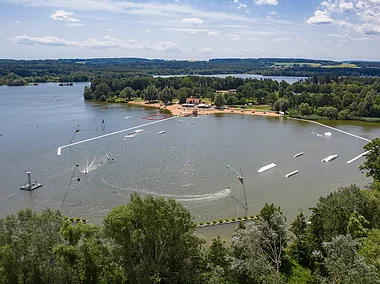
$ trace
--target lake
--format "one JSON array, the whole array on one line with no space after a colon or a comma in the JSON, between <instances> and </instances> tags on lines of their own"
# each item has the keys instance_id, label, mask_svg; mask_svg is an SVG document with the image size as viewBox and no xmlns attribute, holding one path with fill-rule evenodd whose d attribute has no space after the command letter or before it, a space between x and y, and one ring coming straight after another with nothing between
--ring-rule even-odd
<instances>
[{"instance_id":1,"label":"lake","mask_svg":"<svg viewBox=\"0 0 380 284\"><path fill-rule=\"evenodd\" d=\"M39 212L48 207L62 210L65 215L72 217L86 217L89 221L98 223L113 207L127 203L132 192L175 198L190 210L197 221L210 221L258 213L266 202L278 204L291 221L301 208L306 211L315 204L320 196L324 196L340 187L355 183L364 188L371 180L358 170L362 158L350 164L345 163L362 152L366 142L339 132L306 122L280 118L270 118L236 114L208 115L192 118L175 118L136 128L144 131L126 138L133 130L123 132L63 149L61 155L57 155L57 148L74 142L153 122L142 118L159 113L157 109L133 107L123 104L102 104L84 101L82 95L85 84L76 83L71 87L61 87L53 82L36 86L14 87L0 86L0 213L2 217L28 207ZM371 139L380 136L380 124L349 123L335 122L334 127ZM32 171L32 178L44 186L31 192L18 189L26 182L28 169ZM244 209L243 187L232 170L225 165L243 172L248 211ZM327 163L321 163L321 159L332 154L340 154L337 159ZM275 162L276 167L259 174L258 168ZM298 169L298 174L285 179L285 174ZM303 156L292 158L297 152L304 152ZM323 135L327 131L332 133L331 137ZM159 131L167 131L160 135Z\"/></svg>"},{"instance_id":2,"label":"lake","mask_svg":"<svg viewBox=\"0 0 380 284\"><path fill-rule=\"evenodd\" d=\"M282 76L266 76L255 74L215 74L213 75L193 75L195 76L206 77L210 77L225 78L230 76L245 79L271 79L280 82L284 80L285 81L290 84L292 84L301 80L307 79L309 77L302 77ZM165 78L174 77L178 77L189 76L187 75L155 75L154 78L159 77Z\"/></svg>"}]
</instances>

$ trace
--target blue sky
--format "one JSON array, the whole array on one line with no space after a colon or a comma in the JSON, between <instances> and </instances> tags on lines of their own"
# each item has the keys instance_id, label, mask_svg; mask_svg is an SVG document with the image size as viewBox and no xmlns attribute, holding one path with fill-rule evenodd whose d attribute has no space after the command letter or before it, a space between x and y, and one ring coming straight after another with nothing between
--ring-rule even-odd
<instances>
[{"instance_id":1,"label":"blue sky","mask_svg":"<svg viewBox=\"0 0 380 284\"><path fill-rule=\"evenodd\" d=\"M31 59L62 58L123 57L136 57L169 59L200 60L212 58L225 58L288 57L341 60L380 60L380 0L192 0L102 0L0 0L0 58Z\"/></svg>"}]
</instances>

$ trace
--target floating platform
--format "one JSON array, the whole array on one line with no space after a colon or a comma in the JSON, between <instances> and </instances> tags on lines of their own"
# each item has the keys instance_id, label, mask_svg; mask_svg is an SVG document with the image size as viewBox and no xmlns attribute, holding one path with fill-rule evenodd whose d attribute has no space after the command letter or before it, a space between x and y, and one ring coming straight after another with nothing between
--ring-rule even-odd
<instances>
[{"instance_id":1,"label":"floating platform","mask_svg":"<svg viewBox=\"0 0 380 284\"><path fill-rule=\"evenodd\" d=\"M301 152L296 154L292 157L295 158L296 158L303 155L304 153L305 152Z\"/></svg>"},{"instance_id":2,"label":"floating platform","mask_svg":"<svg viewBox=\"0 0 380 284\"><path fill-rule=\"evenodd\" d=\"M333 154L335 155L330 155L321 160L321 162L327 162L331 161L335 159L340 155L336 154Z\"/></svg>"},{"instance_id":3,"label":"floating platform","mask_svg":"<svg viewBox=\"0 0 380 284\"><path fill-rule=\"evenodd\" d=\"M23 186L19 188L22 190L34 190L42 186L43 185L38 183L32 182L31 184L27 183Z\"/></svg>"},{"instance_id":4,"label":"floating platform","mask_svg":"<svg viewBox=\"0 0 380 284\"><path fill-rule=\"evenodd\" d=\"M296 174L300 171L296 170L292 172L285 175L286 178Z\"/></svg>"},{"instance_id":5,"label":"floating platform","mask_svg":"<svg viewBox=\"0 0 380 284\"><path fill-rule=\"evenodd\" d=\"M275 165L277 164L272 163L270 164L265 166L259 169L258 172L260 173L270 169L277 166Z\"/></svg>"}]
</instances>

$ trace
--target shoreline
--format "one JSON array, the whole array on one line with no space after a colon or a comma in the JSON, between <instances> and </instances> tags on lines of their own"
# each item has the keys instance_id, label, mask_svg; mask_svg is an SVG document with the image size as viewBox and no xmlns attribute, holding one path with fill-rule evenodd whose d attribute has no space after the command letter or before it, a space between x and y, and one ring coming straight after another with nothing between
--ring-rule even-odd
<instances>
[{"instance_id":1,"label":"shoreline","mask_svg":"<svg viewBox=\"0 0 380 284\"><path fill-rule=\"evenodd\" d=\"M272 112L264 111L260 111L252 109L228 108L224 110L212 109L198 109L198 115L207 115L223 113L233 113L250 115L257 116L280 117L282 115ZM159 103L147 103L143 102L129 101L128 104L140 106L150 107L160 109L164 109L170 111L172 115L182 117L191 116L193 112L193 108L182 108L180 104L175 104L164 106Z\"/></svg>"}]
</instances>

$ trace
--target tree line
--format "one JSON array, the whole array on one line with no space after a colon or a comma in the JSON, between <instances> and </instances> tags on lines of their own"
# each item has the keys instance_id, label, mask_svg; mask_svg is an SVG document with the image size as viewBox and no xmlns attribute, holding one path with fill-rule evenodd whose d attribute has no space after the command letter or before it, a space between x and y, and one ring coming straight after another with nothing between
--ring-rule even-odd
<instances>
[{"instance_id":1,"label":"tree line","mask_svg":"<svg viewBox=\"0 0 380 284\"><path fill-rule=\"evenodd\" d=\"M332 75L324 76L315 76L290 84L285 81L278 82L271 79L245 79L229 76L225 78L195 76L173 77L166 78L140 77L118 78L96 78L92 80L90 87L85 87L84 96L85 100L116 101L126 101L139 98L149 101L161 100L164 104L171 103L175 98L180 103L184 103L187 97L207 98L218 106L226 105L235 106L243 106L249 103L256 104L268 104L276 111L289 112L291 117L314 119L358 119L372 121L380 119L380 78L340 77ZM223 94L217 94L215 90L232 90Z\"/></svg>"},{"instance_id":2,"label":"tree line","mask_svg":"<svg viewBox=\"0 0 380 284\"><path fill-rule=\"evenodd\" d=\"M295 76L308 77L326 75L331 74L337 76L380 76L380 62L351 62L358 68L323 68L327 65L333 67L341 66L341 62L322 60L266 58L250 59L211 59L207 61L161 60L156 59L152 60L140 58L92 58L94 59L22 60L0 59L0 85L20 85L20 82L13 82L10 77L16 76L17 80L28 83L49 82L84 82L99 76L104 77L123 78L131 76L164 75L187 75L200 74L204 75L225 74L255 74L277 76ZM280 69L276 64L283 64Z\"/></svg>"},{"instance_id":3,"label":"tree line","mask_svg":"<svg viewBox=\"0 0 380 284\"><path fill-rule=\"evenodd\" d=\"M0 219L0 283L226 283L380 283L380 203L378 191L374 194L352 185L320 198L316 206L311 209L311 214L308 219L301 211L289 227L281 209L273 204L266 204L253 220L240 223L228 245L219 236L213 239L210 246L205 246L205 239L196 231L191 214L179 203L172 199L157 198L132 194L129 203L112 209L103 220L102 225L73 223L58 212L47 208L40 215L27 209Z\"/></svg>"}]
</instances>

